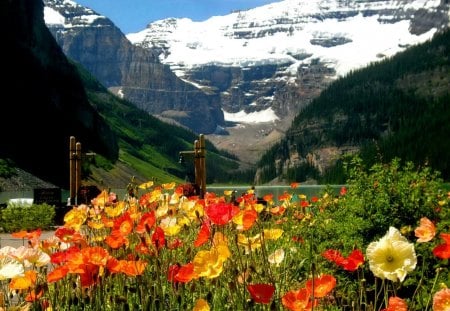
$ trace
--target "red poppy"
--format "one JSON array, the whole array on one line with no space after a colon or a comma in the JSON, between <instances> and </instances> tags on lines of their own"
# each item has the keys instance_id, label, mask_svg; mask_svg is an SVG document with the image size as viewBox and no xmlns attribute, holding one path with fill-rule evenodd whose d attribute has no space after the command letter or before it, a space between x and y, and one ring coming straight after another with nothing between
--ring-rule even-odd
<instances>
[{"instance_id":1,"label":"red poppy","mask_svg":"<svg viewBox=\"0 0 450 311\"><path fill-rule=\"evenodd\" d=\"M331 275L329 275L325 274L318 277L319 278L314 278L314 283L313 280L308 280L306 283L306 287L311 293L314 292L314 297L319 298L325 297L328 294L333 290L336 285L336 279Z\"/></svg>"},{"instance_id":2,"label":"red poppy","mask_svg":"<svg viewBox=\"0 0 450 311\"><path fill-rule=\"evenodd\" d=\"M305 208L309 206L310 205L309 201L305 200L303 200L302 202L301 200L300 206L303 208Z\"/></svg>"},{"instance_id":3,"label":"red poppy","mask_svg":"<svg viewBox=\"0 0 450 311\"><path fill-rule=\"evenodd\" d=\"M290 185L291 188L293 189L297 188L300 184L299 182L292 182Z\"/></svg>"},{"instance_id":4,"label":"red poppy","mask_svg":"<svg viewBox=\"0 0 450 311\"><path fill-rule=\"evenodd\" d=\"M156 222L156 218L154 210L143 214L135 230L136 233L142 234L148 232L149 232Z\"/></svg>"},{"instance_id":5,"label":"red poppy","mask_svg":"<svg viewBox=\"0 0 450 311\"><path fill-rule=\"evenodd\" d=\"M65 243L71 242L73 234L75 234L75 229L66 227L61 227L57 228L54 234L57 237L63 242L67 242Z\"/></svg>"},{"instance_id":6,"label":"red poppy","mask_svg":"<svg viewBox=\"0 0 450 311\"><path fill-rule=\"evenodd\" d=\"M175 249L182 246L183 245L183 241L181 239L177 238L174 239L174 240L169 243L167 247L170 249Z\"/></svg>"},{"instance_id":7,"label":"red poppy","mask_svg":"<svg viewBox=\"0 0 450 311\"><path fill-rule=\"evenodd\" d=\"M344 258L340 252L340 251L332 249L328 249L322 253L322 256L330 261L334 262L341 261L344 259Z\"/></svg>"},{"instance_id":8,"label":"red poppy","mask_svg":"<svg viewBox=\"0 0 450 311\"><path fill-rule=\"evenodd\" d=\"M239 208L238 208L231 203L224 202L220 202L218 203L213 203L209 205L205 208L205 212L211 221L215 224L220 225L224 225L228 223L239 211Z\"/></svg>"},{"instance_id":9,"label":"red poppy","mask_svg":"<svg viewBox=\"0 0 450 311\"><path fill-rule=\"evenodd\" d=\"M179 271L180 269L180 265L178 264L173 264L168 267L167 276L167 280L170 282L176 282L175 277Z\"/></svg>"},{"instance_id":10,"label":"red poppy","mask_svg":"<svg viewBox=\"0 0 450 311\"><path fill-rule=\"evenodd\" d=\"M152 243L158 250L164 247L165 247L165 235L163 229L158 226L152 235Z\"/></svg>"},{"instance_id":11,"label":"red poppy","mask_svg":"<svg viewBox=\"0 0 450 311\"><path fill-rule=\"evenodd\" d=\"M316 203L318 201L318 197L316 196L314 196L311 198L311 202Z\"/></svg>"},{"instance_id":12,"label":"red poppy","mask_svg":"<svg viewBox=\"0 0 450 311\"><path fill-rule=\"evenodd\" d=\"M340 195L343 196L347 193L347 188L343 186L344 187L341 187L340 191Z\"/></svg>"},{"instance_id":13,"label":"red poppy","mask_svg":"<svg viewBox=\"0 0 450 311\"><path fill-rule=\"evenodd\" d=\"M440 236L445 242L442 244L436 246L433 250L433 254L437 257L442 259L446 259L450 258L450 234L446 233L441 233Z\"/></svg>"},{"instance_id":14,"label":"red poppy","mask_svg":"<svg viewBox=\"0 0 450 311\"><path fill-rule=\"evenodd\" d=\"M275 287L273 285L269 284L249 284L248 286L247 284L247 289L250 293L253 300L257 303L269 304L271 302L273 295L275 291Z\"/></svg>"},{"instance_id":15,"label":"red poppy","mask_svg":"<svg viewBox=\"0 0 450 311\"><path fill-rule=\"evenodd\" d=\"M208 241L210 237L211 232L209 223L205 222L203 222L199 232L195 241L194 240L194 245L195 247L199 247Z\"/></svg>"},{"instance_id":16,"label":"red poppy","mask_svg":"<svg viewBox=\"0 0 450 311\"><path fill-rule=\"evenodd\" d=\"M351 254L346 258L337 250L335 250L329 249L322 253L322 256L331 261L332 261L345 270L350 271L354 271L358 269L364 262L364 258L363 253L359 250L353 250Z\"/></svg>"},{"instance_id":17,"label":"red poppy","mask_svg":"<svg viewBox=\"0 0 450 311\"><path fill-rule=\"evenodd\" d=\"M189 263L180 267L179 271L178 272L174 277L175 281L181 282L182 283L186 283L190 281L194 278L196 277L196 275L194 271L194 267L193 263Z\"/></svg>"}]
</instances>

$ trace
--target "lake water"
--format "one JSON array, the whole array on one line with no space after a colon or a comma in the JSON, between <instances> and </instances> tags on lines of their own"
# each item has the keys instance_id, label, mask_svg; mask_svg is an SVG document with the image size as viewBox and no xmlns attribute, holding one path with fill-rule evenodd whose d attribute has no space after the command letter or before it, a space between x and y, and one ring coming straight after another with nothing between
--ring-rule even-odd
<instances>
[{"instance_id":1,"label":"lake water","mask_svg":"<svg viewBox=\"0 0 450 311\"><path fill-rule=\"evenodd\" d=\"M301 185L296 188L291 188L289 185L283 186L276 185L278 186L256 186L255 190L258 197L262 197L266 194L273 194L274 199L285 192L295 195L303 194L310 198L311 196L318 195L324 190L325 186L323 185ZM223 191L228 190L236 190L238 196L250 189L252 186L236 186L229 185L225 186L211 186L207 187L207 191L216 193L218 195L223 195ZM22 198L33 198L33 191L18 191L14 192L0 192L0 204L5 204L9 199ZM119 199L123 199L125 194L125 189L112 189L111 191L116 193ZM63 190L61 192L61 203L67 202L67 199L69 195L69 191ZM331 187L337 195L343 185L332 185Z\"/></svg>"}]
</instances>

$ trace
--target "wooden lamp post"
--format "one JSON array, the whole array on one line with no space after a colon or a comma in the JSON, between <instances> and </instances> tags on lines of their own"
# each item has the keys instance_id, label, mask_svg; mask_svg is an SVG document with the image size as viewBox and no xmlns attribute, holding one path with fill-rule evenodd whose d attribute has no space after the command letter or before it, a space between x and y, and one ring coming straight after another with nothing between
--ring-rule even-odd
<instances>
[{"instance_id":1,"label":"wooden lamp post","mask_svg":"<svg viewBox=\"0 0 450 311\"><path fill-rule=\"evenodd\" d=\"M203 134L199 134L199 139L194 142L194 151L183 151L179 152L180 158L180 162L183 161L185 156L193 157L194 159L195 186L199 189L200 193L199 194L200 198L204 198L206 191L206 156L205 139Z\"/></svg>"},{"instance_id":2,"label":"wooden lamp post","mask_svg":"<svg viewBox=\"0 0 450 311\"><path fill-rule=\"evenodd\" d=\"M70 139L69 150L70 172L70 205L77 205L77 194L79 189L81 185L81 143L76 141L75 137L71 135Z\"/></svg>"}]
</instances>

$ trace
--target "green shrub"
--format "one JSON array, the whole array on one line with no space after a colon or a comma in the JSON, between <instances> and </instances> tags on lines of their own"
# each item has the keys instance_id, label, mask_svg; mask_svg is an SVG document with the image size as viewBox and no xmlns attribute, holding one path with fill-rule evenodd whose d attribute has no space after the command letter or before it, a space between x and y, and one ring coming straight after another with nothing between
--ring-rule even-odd
<instances>
[{"instance_id":1,"label":"green shrub","mask_svg":"<svg viewBox=\"0 0 450 311\"><path fill-rule=\"evenodd\" d=\"M22 230L31 230L40 229L44 230L49 229L54 225L55 211L55 207L47 204L39 204L25 205L9 204L6 208L2 210L0 216L1 222L1 227L0 229L6 232L16 232Z\"/></svg>"}]
</instances>

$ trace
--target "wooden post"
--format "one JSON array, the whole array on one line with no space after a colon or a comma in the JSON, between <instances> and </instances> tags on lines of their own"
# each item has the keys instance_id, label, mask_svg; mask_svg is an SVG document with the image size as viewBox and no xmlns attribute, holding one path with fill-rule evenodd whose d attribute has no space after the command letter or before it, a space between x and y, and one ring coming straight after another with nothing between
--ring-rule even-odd
<instances>
[{"instance_id":1,"label":"wooden post","mask_svg":"<svg viewBox=\"0 0 450 311\"><path fill-rule=\"evenodd\" d=\"M199 140L194 141L194 151L179 151L180 161L185 156L193 156L194 162L194 166L195 180L194 182L200 192L198 197L203 198L206 192L206 156L205 139L203 134L199 134Z\"/></svg>"},{"instance_id":2,"label":"wooden post","mask_svg":"<svg viewBox=\"0 0 450 311\"><path fill-rule=\"evenodd\" d=\"M76 141L74 136L71 136L70 139L69 150L70 172L70 187L69 185L70 194L69 201L70 205L74 205L75 204L75 200L76 192L75 193L76 185Z\"/></svg>"},{"instance_id":3,"label":"wooden post","mask_svg":"<svg viewBox=\"0 0 450 311\"><path fill-rule=\"evenodd\" d=\"M81 144L79 141L76 145L76 168L75 195L75 205L78 205L78 193L80 189L81 185L81 162L82 158L81 149Z\"/></svg>"},{"instance_id":4,"label":"wooden post","mask_svg":"<svg viewBox=\"0 0 450 311\"><path fill-rule=\"evenodd\" d=\"M200 137L199 148L199 159L200 175L199 180L200 178L200 183L199 185L201 190L200 197L203 198L206 192L206 154L205 139L203 134L200 134L199 139Z\"/></svg>"}]
</instances>

